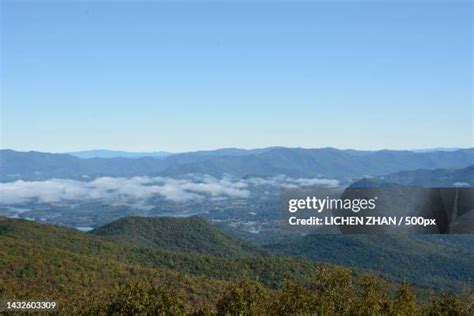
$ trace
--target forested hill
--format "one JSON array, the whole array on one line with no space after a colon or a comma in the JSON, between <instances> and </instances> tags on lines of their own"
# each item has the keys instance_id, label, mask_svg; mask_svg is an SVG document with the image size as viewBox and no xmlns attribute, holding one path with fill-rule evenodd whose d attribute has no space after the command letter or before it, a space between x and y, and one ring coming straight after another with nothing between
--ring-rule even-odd
<instances>
[{"instance_id":1,"label":"forested hill","mask_svg":"<svg viewBox=\"0 0 474 316\"><path fill-rule=\"evenodd\" d=\"M206 232L210 227L199 219L176 219L170 222L166 219L158 221L158 233L144 223L150 220L133 218L113 223L93 233L85 233L72 229L22 220L0 217L0 297L18 300L54 300L59 303L60 311L69 314L137 314L141 313L175 315L241 315L346 314L429 315L450 313L454 315L470 315L474 309L473 298L470 294L457 295L447 294L418 298L410 286L391 283L372 274L331 265L325 265L306 259L260 254L254 254L239 243L214 230ZM137 229L150 230L155 239L162 235L165 223L171 223L175 230L197 230L188 234L194 238L200 232L206 241L198 250L185 243L173 251L161 249L159 244L170 249L172 240L148 243L143 240L143 235L126 229L125 238L115 239L121 228L136 223ZM209 247L214 239L219 248L228 245L235 250L234 256L240 251L244 256L222 257L201 254L214 252ZM101 232L114 232L107 237L96 235ZM186 232L174 232L175 237L186 236ZM222 251L215 251L219 256Z\"/></svg>"},{"instance_id":2,"label":"forested hill","mask_svg":"<svg viewBox=\"0 0 474 316\"><path fill-rule=\"evenodd\" d=\"M90 233L116 240L125 241L139 247L177 251L192 252L221 257L232 257L249 255L253 255L263 252L252 245L230 237L226 235L200 217L194 216L185 218L159 217L128 217L120 219L102 227L98 228Z\"/></svg>"},{"instance_id":3,"label":"forested hill","mask_svg":"<svg viewBox=\"0 0 474 316\"><path fill-rule=\"evenodd\" d=\"M377 271L390 279L399 281L408 280L419 287L432 288L441 288L455 290L461 290L466 286L472 286L474 282L473 270L474 266L474 238L470 235L405 235L401 234L359 235L339 235L314 234L303 236L295 236L271 243L264 246L267 250L280 255L302 256L313 260L329 262L346 266Z\"/></svg>"},{"instance_id":4,"label":"forested hill","mask_svg":"<svg viewBox=\"0 0 474 316\"><path fill-rule=\"evenodd\" d=\"M458 291L473 284L472 270L474 259L474 251L471 236L440 236L338 235L274 236L258 247L227 235L198 217L182 218L148 218L132 217L118 220L88 233L58 226L0 217L0 238L9 238L17 242L25 242L31 245L71 252L96 258L107 259L154 268L169 268L181 273L200 275L227 280L243 277L256 278L268 286L277 286L286 278L293 278L302 282L306 281L306 274L320 262L328 262L363 270L375 271L389 279L400 282L406 279L420 288L432 288Z\"/></svg>"},{"instance_id":5,"label":"forested hill","mask_svg":"<svg viewBox=\"0 0 474 316\"><path fill-rule=\"evenodd\" d=\"M270 255L252 255L248 252L242 251L243 256L231 257L221 257L190 251L172 251L156 247L142 246L139 242L136 246L132 241L117 240L54 225L42 224L24 220L11 219L0 217L0 244L3 248L7 241L19 247L23 244L27 244L33 248L52 249L89 257L95 260L110 260L150 268L166 268L181 273L206 276L224 280L232 280L243 278L257 279L269 287L280 285L286 279L293 279L304 282L311 271L318 264L307 259L281 257ZM206 250L211 253L211 248ZM223 247L221 243L218 247Z\"/></svg>"}]
</instances>

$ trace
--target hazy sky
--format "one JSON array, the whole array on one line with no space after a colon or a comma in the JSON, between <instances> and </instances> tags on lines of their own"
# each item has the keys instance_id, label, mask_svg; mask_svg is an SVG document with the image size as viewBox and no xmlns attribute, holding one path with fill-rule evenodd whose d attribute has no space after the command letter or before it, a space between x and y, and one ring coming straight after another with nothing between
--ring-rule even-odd
<instances>
[{"instance_id":1,"label":"hazy sky","mask_svg":"<svg viewBox=\"0 0 474 316\"><path fill-rule=\"evenodd\" d=\"M180 151L226 147L262 147L276 145L296 147L383 148L472 147L473 133L472 72L473 11L471 1L394 1L297 2L238 2L227 3L192 1L176 3L150 2L35 2L1 1L1 81L2 87L1 148L60 152L99 148L139 151L165 150Z\"/></svg>"}]
</instances>

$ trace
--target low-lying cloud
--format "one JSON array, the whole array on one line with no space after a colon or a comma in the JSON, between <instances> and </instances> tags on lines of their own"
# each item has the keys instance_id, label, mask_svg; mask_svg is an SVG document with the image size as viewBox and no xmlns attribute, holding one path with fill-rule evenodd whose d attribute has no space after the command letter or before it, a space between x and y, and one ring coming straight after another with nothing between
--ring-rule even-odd
<instances>
[{"instance_id":1,"label":"low-lying cloud","mask_svg":"<svg viewBox=\"0 0 474 316\"><path fill-rule=\"evenodd\" d=\"M145 201L154 197L161 197L168 200L177 202L210 198L214 199L231 198L245 199L250 197L252 186L298 187L319 186L333 187L340 183L336 180L328 179L306 178L295 179L284 176L265 178L257 178L239 179L230 177L216 178L206 175L200 176L192 175L188 178L182 179L163 177L140 177L124 178L102 177L89 181L82 181L67 179L53 179L42 181L27 181L19 180L15 182L0 183L0 204L11 205L35 201L43 203L51 203L64 201L91 200L96 200L114 203L131 203L135 201Z\"/></svg>"},{"instance_id":2,"label":"low-lying cloud","mask_svg":"<svg viewBox=\"0 0 474 316\"><path fill-rule=\"evenodd\" d=\"M293 178L281 175L272 177L264 178L255 177L247 179L247 182L257 186L266 185L288 188L309 187L336 187L340 185L339 181L334 179L316 178Z\"/></svg>"}]
</instances>

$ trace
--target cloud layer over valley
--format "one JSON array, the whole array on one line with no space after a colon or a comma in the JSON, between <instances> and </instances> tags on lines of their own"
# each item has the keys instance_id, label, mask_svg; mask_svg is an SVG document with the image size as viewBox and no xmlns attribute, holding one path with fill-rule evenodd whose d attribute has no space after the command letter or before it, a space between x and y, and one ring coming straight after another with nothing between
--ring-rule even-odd
<instances>
[{"instance_id":1,"label":"cloud layer over valley","mask_svg":"<svg viewBox=\"0 0 474 316\"><path fill-rule=\"evenodd\" d=\"M159 197L176 202L209 198L234 198L245 199L251 196L252 188L266 186L287 188L321 186L326 187L334 187L339 185L338 180L313 178L302 178L296 179L283 176L264 178L248 178L244 179L227 177L217 178L205 175L190 175L189 177L180 179L164 177L134 177L128 178L114 177L100 177L88 182L68 179L53 179L42 181L27 181L19 180L14 182L0 183L0 205L11 205L29 202L51 203L67 201L86 200L94 200L112 203L130 203L134 201L145 201L155 197Z\"/></svg>"}]
</instances>

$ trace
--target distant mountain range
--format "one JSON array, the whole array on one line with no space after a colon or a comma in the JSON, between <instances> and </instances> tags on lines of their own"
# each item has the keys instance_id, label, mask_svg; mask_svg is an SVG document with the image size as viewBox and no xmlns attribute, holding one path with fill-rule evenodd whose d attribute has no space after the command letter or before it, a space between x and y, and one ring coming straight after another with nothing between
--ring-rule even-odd
<instances>
[{"instance_id":1,"label":"distant mountain range","mask_svg":"<svg viewBox=\"0 0 474 316\"><path fill-rule=\"evenodd\" d=\"M462 148L456 147L438 147L434 148L430 148L418 149L413 149L410 151L419 152L425 152L442 151L453 151L461 149Z\"/></svg>"},{"instance_id":2,"label":"distant mountain range","mask_svg":"<svg viewBox=\"0 0 474 316\"><path fill-rule=\"evenodd\" d=\"M367 176L378 176L410 170L443 168L448 169L463 168L474 164L474 148L449 151L417 152L409 151L393 151L389 150L373 151L342 150L331 148L311 149L276 147L248 150L230 148L211 151L201 151L177 154L161 157L108 158L92 158L82 159L69 154L56 154L36 152L20 152L9 150L0 150L0 181L35 180L54 178L91 178L99 176L181 176L192 173L207 174L220 177L227 174L235 177L285 175L295 177L319 177L332 178L349 181Z\"/></svg>"},{"instance_id":3,"label":"distant mountain range","mask_svg":"<svg viewBox=\"0 0 474 316\"><path fill-rule=\"evenodd\" d=\"M150 152L138 152L122 151L102 149L97 149L95 150L90 150L71 152L64 152L64 154L69 154L79 158L131 158L154 157L160 158L167 157L176 153L164 151ZM194 155L205 155L211 153L214 155L218 154L221 155L244 155L266 151L272 149L279 148L277 147L266 147L268 148L256 149L252 149L226 148L214 150L201 151L189 152ZM450 147L448 148L442 147L437 148L415 149L409 151L418 152L450 151L460 150L460 147ZM363 150L358 152L364 152Z\"/></svg>"},{"instance_id":4,"label":"distant mountain range","mask_svg":"<svg viewBox=\"0 0 474 316\"><path fill-rule=\"evenodd\" d=\"M64 154L69 154L76 157L85 159L90 158L135 158L150 157L161 158L169 156L173 154L173 153L163 151L155 152L133 152L121 151L105 150L102 149L98 150L93 150L73 152L69 152Z\"/></svg>"}]
</instances>

